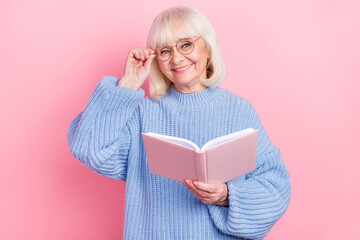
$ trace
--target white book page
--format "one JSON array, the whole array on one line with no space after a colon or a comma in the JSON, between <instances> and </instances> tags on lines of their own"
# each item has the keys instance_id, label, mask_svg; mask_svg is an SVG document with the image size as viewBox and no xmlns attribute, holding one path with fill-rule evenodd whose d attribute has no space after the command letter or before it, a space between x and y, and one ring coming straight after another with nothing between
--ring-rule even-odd
<instances>
[{"instance_id":1,"label":"white book page","mask_svg":"<svg viewBox=\"0 0 360 240\"><path fill-rule=\"evenodd\" d=\"M205 151L205 150L210 148L228 141L253 132L256 131L252 128L249 128L233 133L223 136L213 139L204 144L202 148L201 147L201 151Z\"/></svg>"},{"instance_id":2,"label":"white book page","mask_svg":"<svg viewBox=\"0 0 360 240\"><path fill-rule=\"evenodd\" d=\"M154 137L170 142L183 146L200 151L200 148L193 142L189 140L182 138L171 136L164 135L150 132L146 133L144 133L150 136Z\"/></svg>"}]
</instances>

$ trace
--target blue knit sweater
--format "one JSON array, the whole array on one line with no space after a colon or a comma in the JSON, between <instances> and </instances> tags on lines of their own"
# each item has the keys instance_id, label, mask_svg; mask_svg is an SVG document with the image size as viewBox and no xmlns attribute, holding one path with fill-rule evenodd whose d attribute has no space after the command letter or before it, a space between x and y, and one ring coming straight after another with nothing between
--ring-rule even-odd
<instances>
[{"instance_id":1,"label":"blue knit sweater","mask_svg":"<svg viewBox=\"0 0 360 240\"><path fill-rule=\"evenodd\" d=\"M68 142L71 153L88 167L99 174L126 182L124 239L148 239L153 240L162 239L166 240L175 239L263 239L271 228L284 213L290 201L290 185L288 172L281 158L279 149L274 146L268 137L253 107L250 102L222 88L208 88L197 93L183 94L171 87L166 96L158 100L144 97L144 92L141 88L135 91L125 88L117 87L118 78L108 76L101 79L84 110L72 120L68 133ZM249 127L259 129L256 171L227 182L229 193L229 207L214 205L205 205L181 183L150 173L141 135L142 132L154 132L189 139L200 147L211 139L244 129Z\"/></svg>"}]
</instances>

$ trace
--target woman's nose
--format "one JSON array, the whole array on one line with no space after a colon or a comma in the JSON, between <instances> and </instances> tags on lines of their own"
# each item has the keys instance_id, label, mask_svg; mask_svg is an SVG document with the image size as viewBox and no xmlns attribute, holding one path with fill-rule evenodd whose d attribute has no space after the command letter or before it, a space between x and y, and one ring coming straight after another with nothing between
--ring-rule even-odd
<instances>
[{"instance_id":1,"label":"woman's nose","mask_svg":"<svg viewBox=\"0 0 360 240\"><path fill-rule=\"evenodd\" d=\"M176 65L182 61L183 59L183 54L182 54L178 51L176 47L171 48L173 49L172 53L171 62L172 63L175 65Z\"/></svg>"}]
</instances>

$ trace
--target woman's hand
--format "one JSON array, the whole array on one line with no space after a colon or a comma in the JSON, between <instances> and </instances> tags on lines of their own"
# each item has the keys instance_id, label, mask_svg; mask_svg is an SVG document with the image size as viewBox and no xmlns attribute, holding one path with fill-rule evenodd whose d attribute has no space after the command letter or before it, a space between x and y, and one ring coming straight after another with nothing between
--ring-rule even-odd
<instances>
[{"instance_id":1,"label":"woman's hand","mask_svg":"<svg viewBox=\"0 0 360 240\"><path fill-rule=\"evenodd\" d=\"M126 60L125 66L124 73L117 86L124 87L136 90L142 86L148 76L150 72L150 68L152 60L155 56L153 49L141 48L134 48L130 50Z\"/></svg>"},{"instance_id":2,"label":"woman's hand","mask_svg":"<svg viewBox=\"0 0 360 240\"><path fill-rule=\"evenodd\" d=\"M197 181L189 179L185 179L183 183L202 203L207 204L214 204L224 206L229 206L228 195L228 189L227 184L223 183L224 184L210 184Z\"/></svg>"}]
</instances>

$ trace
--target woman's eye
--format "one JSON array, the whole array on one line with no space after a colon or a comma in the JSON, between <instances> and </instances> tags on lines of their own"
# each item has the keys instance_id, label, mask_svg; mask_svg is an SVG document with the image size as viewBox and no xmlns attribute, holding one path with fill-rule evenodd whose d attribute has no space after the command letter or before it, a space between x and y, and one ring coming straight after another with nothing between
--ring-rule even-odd
<instances>
[{"instance_id":1,"label":"woman's eye","mask_svg":"<svg viewBox=\"0 0 360 240\"><path fill-rule=\"evenodd\" d=\"M166 49L167 50L162 50L160 53L161 55L168 54L170 51Z\"/></svg>"},{"instance_id":2,"label":"woman's eye","mask_svg":"<svg viewBox=\"0 0 360 240\"><path fill-rule=\"evenodd\" d=\"M191 43L184 43L182 46L182 48L186 48L191 46Z\"/></svg>"}]
</instances>

